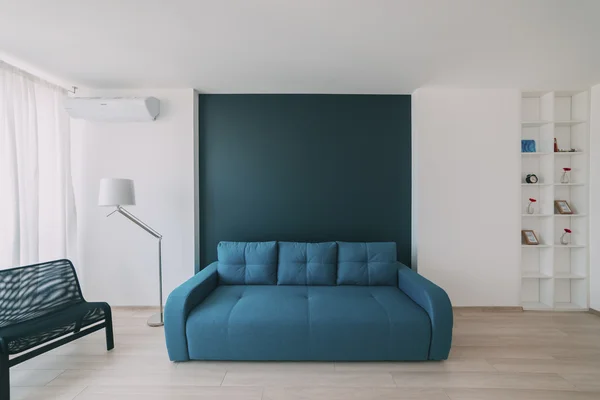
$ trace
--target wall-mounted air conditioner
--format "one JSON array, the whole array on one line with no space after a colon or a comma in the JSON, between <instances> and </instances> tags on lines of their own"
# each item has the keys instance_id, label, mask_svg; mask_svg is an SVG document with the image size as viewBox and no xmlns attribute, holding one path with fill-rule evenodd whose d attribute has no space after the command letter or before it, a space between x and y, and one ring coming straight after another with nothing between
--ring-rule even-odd
<instances>
[{"instance_id":1,"label":"wall-mounted air conditioner","mask_svg":"<svg viewBox=\"0 0 600 400\"><path fill-rule=\"evenodd\" d=\"M142 122L155 120L160 111L160 102L157 98L151 97L120 97L116 98L94 97L70 97L65 100L65 109L72 118L92 121L113 122Z\"/></svg>"}]
</instances>

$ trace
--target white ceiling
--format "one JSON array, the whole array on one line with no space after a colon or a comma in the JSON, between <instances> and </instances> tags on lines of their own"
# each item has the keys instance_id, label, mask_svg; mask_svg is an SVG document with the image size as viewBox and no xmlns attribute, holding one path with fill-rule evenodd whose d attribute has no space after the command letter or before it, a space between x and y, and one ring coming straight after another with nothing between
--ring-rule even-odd
<instances>
[{"instance_id":1,"label":"white ceiling","mask_svg":"<svg viewBox=\"0 0 600 400\"><path fill-rule=\"evenodd\" d=\"M517 87L525 89L577 89L600 83L600 0L222 0L0 0L0 50L76 85L102 88L167 87L192 87L205 92L222 93L408 93L419 87L434 85L500 87Z\"/></svg>"}]
</instances>

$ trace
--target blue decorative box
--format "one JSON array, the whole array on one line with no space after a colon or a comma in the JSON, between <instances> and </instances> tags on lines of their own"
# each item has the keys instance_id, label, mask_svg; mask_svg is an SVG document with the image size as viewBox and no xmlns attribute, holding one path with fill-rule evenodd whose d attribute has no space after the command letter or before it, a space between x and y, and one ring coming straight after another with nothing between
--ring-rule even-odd
<instances>
[{"instance_id":1,"label":"blue decorative box","mask_svg":"<svg viewBox=\"0 0 600 400\"><path fill-rule=\"evenodd\" d=\"M527 153L536 152L536 144L535 140L522 140L521 143L521 150L523 153Z\"/></svg>"}]
</instances>

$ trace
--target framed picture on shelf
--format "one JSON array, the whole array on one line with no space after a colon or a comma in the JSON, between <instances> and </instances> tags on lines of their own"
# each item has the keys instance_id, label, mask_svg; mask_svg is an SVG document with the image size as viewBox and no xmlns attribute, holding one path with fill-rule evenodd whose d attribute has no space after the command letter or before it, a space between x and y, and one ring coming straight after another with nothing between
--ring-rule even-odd
<instances>
[{"instance_id":1,"label":"framed picture on shelf","mask_svg":"<svg viewBox=\"0 0 600 400\"><path fill-rule=\"evenodd\" d=\"M540 243L538 239L533 230L522 230L522 240L523 244L530 245L539 245Z\"/></svg>"},{"instance_id":2,"label":"framed picture on shelf","mask_svg":"<svg viewBox=\"0 0 600 400\"><path fill-rule=\"evenodd\" d=\"M573 212L570 206L566 200L555 200L555 205L556 211L560 214L573 214Z\"/></svg>"},{"instance_id":3,"label":"framed picture on shelf","mask_svg":"<svg viewBox=\"0 0 600 400\"><path fill-rule=\"evenodd\" d=\"M535 153L536 151L536 144L535 140L522 139L521 144L521 151L524 153Z\"/></svg>"}]
</instances>

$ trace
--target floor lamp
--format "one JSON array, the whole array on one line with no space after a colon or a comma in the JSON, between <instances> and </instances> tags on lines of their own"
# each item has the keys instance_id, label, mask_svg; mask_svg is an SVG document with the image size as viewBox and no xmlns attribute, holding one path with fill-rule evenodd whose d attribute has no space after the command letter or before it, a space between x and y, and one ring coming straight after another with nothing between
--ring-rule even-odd
<instances>
[{"instance_id":1,"label":"floor lamp","mask_svg":"<svg viewBox=\"0 0 600 400\"><path fill-rule=\"evenodd\" d=\"M134 184L133 180L125 179L103 178L100 182L99 198L98 203L99 206L108 206L117 207L114 211L107 215L107 217L117 212L121 214L153 236L158 240L159 293L160 299L160 312L151 316L146 323L152 327L164 326L163 307L162 278L162 235L140 220L121 206L128 205L135 205L135 197Z\"/></svg>"}]
</instances>

